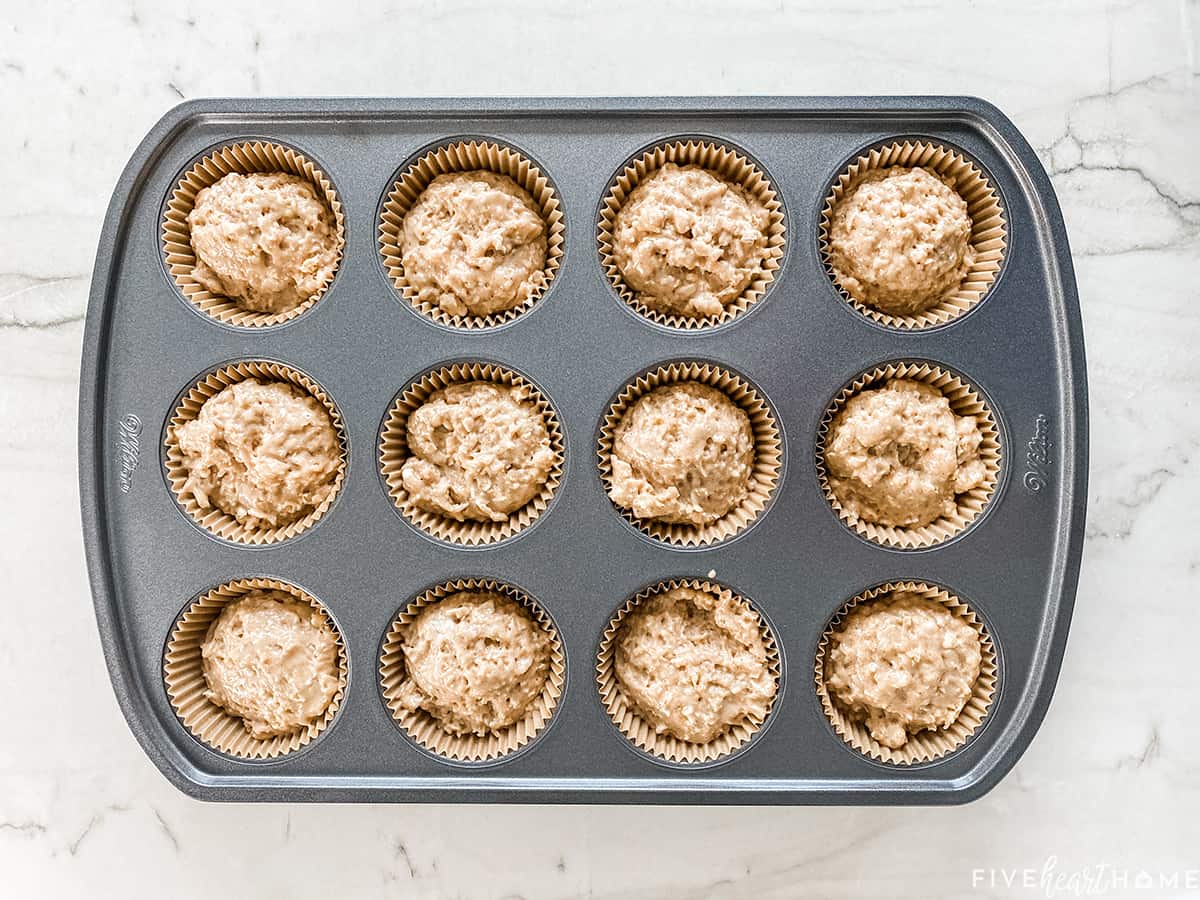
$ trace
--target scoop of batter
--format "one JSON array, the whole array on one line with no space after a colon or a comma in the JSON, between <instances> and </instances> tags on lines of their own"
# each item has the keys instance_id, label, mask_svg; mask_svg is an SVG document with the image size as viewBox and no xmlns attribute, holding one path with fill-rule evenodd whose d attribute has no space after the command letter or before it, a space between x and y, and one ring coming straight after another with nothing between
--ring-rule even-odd
<instances>
[{"instance_id":1,"label":"scoop of batter","mask_svg":"<svg viewBox=\"0 0 1200 900\"><path fill-rule=\"evenodd\" d=\"M216 507L249 528L280 527L307 515L330 495L340 462L340 446L330 415L318 400L290 383L260 381L251 377L223 389L203 404L196 418L179 426L175 432L188 476L180 494L193 496L200 508Z\"/></svg>"},{"instance_id":2,"label":"scoop of batter","mask_svg":"<svg viewBox=\"0 0 1200 900\"><path fill-rule=\"evenodd\" d=\"M405 277L420 302L434 305L454 316L482 316L516 307L528 300L545 282L544 270L547 253L547 226L530 194L508 176L481 170L440 175L429 184L404 217L399 240Z\"/></svg>"},{"instance_id":3,"label":"scoop of batter","mask_svg":"<svg viewBox=\"0 0 1200 900\"><path fill-rule=\"evenodd\" d=\"M905 746L910 735L924 729L943 729L953 724L970 698L981 667L982 652L979 636L975 629L940 603L909 592L896 592L856 606L831 637L824 682L836 701L858 720L865 722L874 740L894 750Z\"/></svg>"},{"instance_id":4,"label":"scoop of batter","mask_svg":"<svg viewBox=\"0 0 1200 900\"><path fill-rule=\"evenodd\" d=\"M197 193L193 209L188 216L191 243L197 259L192 276L210 293L230 298L246 309L262 312L284 312L306 301L331 279L338 260L338 239L334 216L311 183L295 175L280 173L229 174Z\"/></svg>"},{"instance_id":5,"label":"scoop of batter","mask_svg":"<svg viewBox=\"0 0 1200 900\"><path fill-rule=\"evenodd\" d=\"M865 521L897 527L923 526L956 512L956 496L982 484L988 471L979 454L982 436L975 416L956 416L944 395L930 384L904 379L891 379L878 389L864 391L850 398L831 423L825 455L831 489L844 509Z\"/></svg>"},{"instance_id":6,"label":"scoop of batter","mask_svg":"<svg viewBox=\"0 0 1200 900\"><path fill-rule=\"evenodd\" d=\"M423 608L407 628L402 641L407 678L400 687L400 705L407 710L424 709L451 733L484 735L496 733L523 718L544 687L550 668L551 639L520 603L489 591L462 591Z\"/></svg>"},{"instance_id":7,"label":"scoop of batter","mask_svg":"<svg viewBox=\"0 0 1200 900\"><path fill-rule=\"evenodd\" d=\"M411 500L420 508L458 520L502 521L535 497L545 484L555 459L544 417L527 398L527 390L485 382L454 384L432 394L425 403L410 414L407 426L407 443L411 455L402 468L402 480Z\"/></svg>"},{"instance_id":8,"label":"scoop of batter","mask_svg":"<svg viewBox=\"0 0 1200 900\"><path fill-rule=\"evenodd\" d=\"M339 686L338 648L334 632L311 605L278 590L255 590L225 606L211 625L201 649L203 673L208 685L207 698L241 720L253 738L263 739L292 732L322 719Z\"/></svg>"},{"instance_id":9,"label":"scoop of batter","mask_svg":"<svg viewBox=\"0 0 1200 900\"><path fill-rule=\"evenodd\" d=\"M615 431L611 460L612 470L611 498L619 507L630 509L637 518L700 526L713 523L738 506L746 498L755 457L753 432L747 415L723 392L695 381L664 385L639 398L628 408Z\"/></svg>"},{"instance_id":10,"label":"scoop of batter","mask_svg":"<svg viewBox=\"0 0 1200 900\"><path fill-rule=\"evenodd\" d=\"M616 677L627 698L658 733L668 732L680 740L703 743L714 739L735 724L764 721L776 692L776 684L769 667L768 654L756 613L730 596L680 587L653 596L627 614L616 639L614 662Z\"/></svg>"},{"instance_id":11,"label":"scoop of batter","mask_svg":"<svg viewBox=\"0 0 1200 900\"><path fill-rule=\"evenodd\" d=\"M829 236L830 258L838 284L857 300L891 314L906 315L929 309L958 287L974 262L975 251L971 244L972 221L966 203L949 182L924 168L893 167L869 171L833 208Z\"/></svg>"},{"instance_id":12,"label":"scoop of batter","mask_svg":"<svg viewBox=\"0 0 1200 900\"><path fill-rule=\"evenodd\" d=\"M613 258L623 278L644 305L664 313L696 318L718 315L741 295L761 269L767 255L770 213L760 201L744 189L699 166L666 164L636 186L616 215L613 230Z\"/></svg>"}]
</instances>

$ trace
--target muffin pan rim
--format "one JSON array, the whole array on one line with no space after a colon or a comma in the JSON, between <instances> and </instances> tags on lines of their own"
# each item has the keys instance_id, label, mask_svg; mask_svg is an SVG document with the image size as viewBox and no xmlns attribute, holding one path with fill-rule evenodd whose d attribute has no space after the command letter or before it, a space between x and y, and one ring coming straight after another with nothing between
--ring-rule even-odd
<instances>
[{"instance_id":1,"label":"muffin pan rim","mask_svg":"<svg viewBox=\"0 0 1200 900\"><path fill-rule=\"evenodd\" d=\"M373 116L418 119L428 112L506 117L522 113L576 117L600 109L600 115L645 117L635 131L657 116L701 116L713 110L752 119L780 114L823 120L872 116L872 121L855 127L869 130L899 117L930 115L945 123L965 121L991 152L1000 152L1015 171L1015 177L1031 182L1033 221L1022 226L1040 237L1036 259L1046 261L1051 305L1063 319L1052 326L1060 369L1055 384L1063 396L1061 435L1070 458L1062 461L1062 475L1050 493L1061 500L1070 532L1052 545L1055 554L1066 554L1039 590L1049 591L1050 612L1056 615L1051 637L1044 643L1052 652L1050 658L1036 667L1036 687L1023 697L1020 717L1005 723L1009 760L984 759L948 795L931 782L915 782L903 796L923 802L959 802L977 795L996 782L1028 742L1031 730L1043 715L1060 661L1061 641L1069 616L1078 563L1076 532L1084 509L1079 490L1086 473L1086 408L1086 384L1082 382L1077 305L1062 223L1052 192L1028 145L997 110L979 101L959 98L899 98L766 98L602 100L400 101L356 101L349 111L345 101L247 101L236 104L238 114L282 113L308 121L329 114L367 120ZM88 470L101 440L107 442L114 420L105 418L96 387L108 374L99 360L89 359L85 350L84 378L81 382L81 487L98 616L113 679L123 709L155 762L188 792L209 796L289 797L288 789L217 775L215 781L194 782L161 754L167 749L139 726L140 716L134 714L139 686L121 659L113 660L112 649L129 640L112 630L123 619L109 604L117 582L107 563L115 549L99 543L96 527L98 517L111 515L115 475ZM306 779L304 789L310 799L342 797L355 800L355 791L370 791L380 799L400 799L403 794L452 799L479 797L477 790L494 799L515 799L540 795L540 790L549 790L551 799L564 799L563 792L582 798L609 801L651 796L669 802L728 802L735 796L751 802L779 802L834 797L833 803L853 799L880 802L897 793L885 785L866 794L849 782L839 789L833 782L788 782L772 791L759 780L736 777L725 785L699 779L682 784L669 780L609 783L601 793L584 781L558 777L545 780L541 789L522 777L507 785L481 781L475 790L431 780L422 788L419 779L389 779L388 784L351 788L347 782L321 784ZM115 260L98 260L90 307L86 348L109 333L111 325L97 308L108 303L109 281L116 266ZM185 105L161 122L138 152L144 154L184 129L188 121L216 120L203 102ZM136 156L119 184L105 233L105 244L114 236L124 240L117 218L126 216L121 206L134 191L138 160ZM788 430L807 429L808 422L793 423L789 415L780 411ZM307 372L311 370L303 359L285 355L290 365ZM84 421L94 409L100 434L87 428ZM925 581L938 580L935 572L918 574ZM743 133L737 120L728 133ZM774 393L778 388L758 383L765 392ZM533 583L529 588L540 596L546 593ZM807 253L796 258L808 268ZM102 499L104 509L87 506ZM888 128L889 133L903 133L904 128ZM1058 421L1053 423L1054 435L1060 434ZM754 585L742 585L756 596ZM799 299L807 305L809 291ZM336 383L325 389L339 391ZM544 390L557 391L552 383ZM96 458L112 461L102 453Z\"/></svg>"}]
</instances>

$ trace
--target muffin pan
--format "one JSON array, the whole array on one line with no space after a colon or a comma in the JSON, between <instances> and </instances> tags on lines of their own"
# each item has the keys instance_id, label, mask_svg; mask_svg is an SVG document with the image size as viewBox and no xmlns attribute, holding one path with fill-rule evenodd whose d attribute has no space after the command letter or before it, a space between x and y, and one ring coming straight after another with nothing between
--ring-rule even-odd
<instances>
[{"instance_id":1,"label":"muffin pan","mask_svg":"<svg viewBox=\"0 0 1200 900\"><path fill-rule=\"evenodd\" d=\"M1000 111L976 98L846 98L407 100L208 100L185 103L166 115L138 148L117 185L102 233L87 319L80 394L80 485L85 539L100 635L119 704L143 749L172 782L192 796L216 800L929 804L967 802L995 786L1029 744L1048 706L1063 654L1077 580L1086 497L1086 382L1077 295L1064 226L1051 186L1028 143ZM944 146L979 167L1000 199L1005 229L1002 260L984 296L950 321L925 328L894 328L861 312L838 292L822 262L822 211L838 178L861 156L899 140ZM746 310L708 328L685 328L649 319L620 296L603 267L599 233L607 196L622 172L657 146L683 141L709 142L738 154L768 178L784 214L779 267ZM407 165L442 146L476 140L512 149L545 176L561 209L562 255L546 291L520 315L483 329L425 316L398 290L379 242L385 207ZM996 488L971 524L942 541L912 549L875 542L840 519L820 487L818 445L824 418L845 387L890 362L935 367L968 385L992 413L999 452ZM766 723L738 751L710 761L674 762L642 751L614 725L601 696L596 667L606 627L626 602L662 582L697 579L728 589L760 610L776 641L780 689ZM409 738L388 709L379 669L392 622L425 591L463 579L493 580L535 599L562 637L561 691L543 728L518 750L482 760L450 759ZM207 155L254 140L292 149L321 171L339 200L346 246L336 275L315 304L279 325L244 325L211 317L178 287L162 242L163 222L179 184ZM486 544L446 541L409 521L390 497L380 457L380 439L397 398L431 371L454 365L501 367L537 386L558 416L563 460L554 494L528 527ZM252 363L283 366L319 386L340 413L347 462L337 496L308 527L270 543L252 544L208 531L177 502L169 484L165 438L181 397L214 371ZM994 687L983 719L959 747L929 762L901 764L873 758L841 737L824 711L813 676L824 633L848 601L886 583L911 581L944 590L971 608L992 641ZM303 746L265 759L247 759L202 743L174 710L163 674L167 641L194 601L241 579L278 579L320 603L339 629L347 667L336 716ZM774 418L779 433L777 473L753 520L720 539L696 545L665 540L627 520L605 494L599 453L607 410L638 378L675 363L722 370L750 386Z\"/></svg>"}]
</instances>

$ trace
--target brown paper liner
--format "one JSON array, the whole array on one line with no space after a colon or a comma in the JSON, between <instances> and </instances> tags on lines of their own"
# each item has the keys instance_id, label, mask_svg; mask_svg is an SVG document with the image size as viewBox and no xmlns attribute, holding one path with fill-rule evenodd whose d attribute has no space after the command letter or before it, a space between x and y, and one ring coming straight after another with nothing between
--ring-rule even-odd
<instances>
[{"instance_id":1,"label":"brown paper liner","mask_svg":"<svg viewBox=\"0 0 1200 900\"><path fill-rule=\"evenodd\" d=\"M379 663L380 684L384 701L395 720L410 738L423 748L446 759L462 762L481 762L497 760L526 746L540 734L551 720L564 689L566 677L566 658L563 643L555 625L548 615L532 597L513 585L486 578L470 578L442 583L418 595L394 619L384 640ZM552 640L549 672L542 692L531 705L524 718L499 732L483 736L454 734L444 729L439 720L423 710L407 710L401 707L398 694L406 676L403 647L405 631L423 608L462 591L485 591L497 593L522 605Z\"/></svg>"},{"instance_id":2,"label":"brown paper liner","mask_svg":"<svg viewBox=\"0 0 1200 900\"><path fill-rule=\"evenodd\" d=\"M347 441L345 425L339 411L323 388L307 375L283 364L260 360L227 365L200 379L181 399L166 430L164 462L169 483L178 503L201 527L219 538L249 545L273 544L290 538L312 527L332 505L342 487L346 474ZM215 507L202 508L193 495L183 493L188 476L184 455L179 447L176 431L182 424L195 419L204 403L226 387L250 378L268 382L284 382L297 386L318 400L329 414L341 447L341 461L331 491L322 503L306 515L291 523L272 528L253 528L238 522L233 516Z\"/></svg>"},{"instance_id":3,"label":"brown paper liner","mask_svg":"<svg viewBox=\"0 0 1200 900\"><path fill-rule=\"evenodd\" d=\"M298 176L312 183L333 215L336 228L338 260L333 275L341 264L345 243L345 218L340 200L327 176L299 152L279 144L254 141L224 146L207 155L180 180L167 203L161 228L162 245L169 273L187 300L209 316L231 325L255 328L277 325L296 318L314 306L325 293L334 275L311 297L291 309L277 313L248 310L239 305L235 299L212 294L193 278L196 261L187 218L194 206L197 193L231 173L280 172Z\"/></svg>"},{"instance_id":4,"label":"brown paper liner","mask_svg":"<svg viewBox=\"0 0 1200 900\"><path fill-rule=\"evenodd\" d=\"M838 735L856 750L880 762L907 765L931 761L943 757L959 748L980 728L990 709L998 681L998 663L993 641L983 623L968 605L944 589L921 582L904 581L884 584L858 595L842 606L820 639L815 658L815 685L823 710ZM826 657L832 634L840 627L848 613L858 605L896 591L911 592L942 604L974 628L980 639L982 655L980 672L971 697L954 723L947 729L924 730L911 734L904 747L897 749L888 748L872 738L866 725L844 712L830 694L825 684Z\"/></svg>"},{"instance_id":5,"label":"brown paper liner","mask_svg":"<svg viewBox=\"0 0 1200 900\"><path fill-rule=\"evenodd\" d=\"M928 363L916 362L897 362L884 365L861 375L839 393L824 415L818 430L817 469L822 492L841 520L864 538L882 545L902 549L929 547L942 542L961 532L977 519L994 494L999 483L1001 464L1001 450L999 430L993 414L976 390L956 375ZM867 522L843 507L832 489L825 461L825 446L833 420L850 398L864 390L881 387L883 383L894 378L923 382L937 388L948 400L952 411L958 416L975 415L983 438L980 447L980 458L984 461L987 473L983 484L957 496L956 512L921 527L900 527Z\"/></svg>"},{"instance_id":6,"label":"brown paper liner","mask_svg":"<svg viewBox=\"0 0 1200 900\"><path fill-rule=\"evenodd\" d=\"M608 410L602 425L598 448L600 476L606 492L611 498L613 473L611 457L617 428L626 412L636 400L658 387L679 382L698 382L722 391L749 416L755 444L755 462L751 473L748 494L740 505L715 522L704 526L670 523L636 517L631 510L613 505L629 523L649 536L674 545L688 547L706 546L729 538L745 529L763 513L777 484L782 466L782 442L774 413L754 386L737 375L711 364L691 362L667 364L640 376L625 386Z\"/></svg>"},{"instance_id":7,"label":"brown paper liner","mask_svg":"<svg viewBox=\"0 0 1200 900\"><path fill-rule=\"evenodd\" d=\"M548 399L535 385L512 370L493 364L463 363L446 366L426 374L406 389L394 402L382 428L379 449L381 471L393 503L411 523L433 537L456 544L475 546L498 542L514 535L528 527L546 511L562 479L565 455L563 432L556 412ZM409 456L406 428L409 416L436 392L450 384L485 382L522 389L541 414L549 434L555 460L540 493L502 522L460 521L419 508L411 500L403 484L402 469Z\"/></svg>"},{"instance_id":8,"label":"brown paper liner","mask_svg":"<svg viewBox=\"0 0 1200 900\"><path fill-rule=\"evenodd\" d=\"M393 185L383 206L379 229L379 247L385 268L395 287L416 310L441 324L464 329L490 328L512 321L531 309L550 286L560 266L564 251L565 219L558 196L548 178L528 159L512 148L488 141L461 141L444 145L431 151L406 168ZM405 276L400 245L400 233L405 216L425 189L440 174L486 170L509 177L528 192L539 209L547 228L547 255L541 283L526 301L512 308L481 316L453 316L432 303L420 302Z\"/></svg>"},{"instance_id":9,"label":"brown paper liner","mask_svg":"<svg viewBox=\"0 0 1200 900\"><path fill-rule=\"evenodd\" d=\"M209 591L194 601L174 624L165 653L163 667L164 681L170 703L184 727L197 739L211 748L243 759L256 760L272 759L297 750L309 744L331 724L344 700L348 677L347 654L342 635L319 601L296 586L271 578L245 578L231 581ZM244 727L242 719L227 712L205 696L208 686L203 670L201 651L210 626L226 605L255 590L279 590L313 606L334 632L338 647L339 686L321 720L289 734L262 739L252 737Z\"/></svg>"},{"instance_id":10,"label":"brown paper liner","mask_svg":"<svg viewBox=\"0 0 1200 900\"><path fill-rule=\"evenodd\" d=\"M732 320L763 297L784 257L785 225L782 205L769 178L745 156L725 146L709 142L688 140L668 142L654 147L626 166L611 184L600 211L597 236L601 263L612 285L622 300L642 316L667 327L691 330L713 327ZM643 304L624 280L616 264L613 248L613 231L617 214L637 185L669 162L679 165L698 165L737 185L764 204L770 215L766 256L758 273L739 297L727 305L720 314L704 317L692 317L666 313Z\"/></svg>"},{"instance_id":11,"label":"brown paper liner","mask_svg":"<svg viewBox=\"0 0 1200 900\"><path fill-rule=\"evenodd\" d=\"M655 727L644 719L625 695L615 672L615 645L625 619L633 609L654 596L681 587L689 588L731 598L754 609L748 601L721 584L703 579L675 579L662 582L639 593L626 601L609 622L603 634L597 657L596 676L601 702L614 724L637 748L668 762L680 764L708 763L728 756L745 747L754 735L759 732L774 710L774 699L766 717L760 721L746 721L732 726L720 736L706 743L684 741L666 732L656 733ZM782 674L782 665L775 637L765 619L754 610L759 620L761 633L768 652L768 664L776 685L775 699L778 697Z\"/></svg>"},{"instance_id":12,"label":"brown paper liner","mask_svg":"<svg viewBox=\"0 0 1200 900\"><path fill-rule=\"evenodd\" d=\"M964 156L945 146L933 143L904 141L887 144L873 149L856 159L835 181L821 213L819 229L820 252L827 273L843 298L861 314L883 325L900 329L927 328L953 321L979 303L989 291L1001 268L1007 241L1007 227L999 196L982 171ZM966 201L973 225L970 243L976 251L975 261L958 288L927 310L909 315L889 314L855 298L840 285L830 259L829 232L834 206L871 170L898 166L926 168L951 181L953 187Z\"/></svg>"}]
</instances>

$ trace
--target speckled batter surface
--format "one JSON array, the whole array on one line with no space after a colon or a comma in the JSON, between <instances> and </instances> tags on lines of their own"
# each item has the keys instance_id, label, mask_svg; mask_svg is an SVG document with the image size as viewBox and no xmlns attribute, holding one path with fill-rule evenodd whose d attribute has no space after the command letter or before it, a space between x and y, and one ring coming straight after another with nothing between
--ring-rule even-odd
<instances>
[{"instance_id":1,"label":"speckled batter surface","mask_svg":"<svg viewBox=\"0 0 1200 900\"><path fill-rule=\"evenodd\" d=\"M616 215L613 227L613 258L622 277L643 305L664 313L693 318L719 315L727 305L737 300L761 270L767 257L770 213L760 199L701 166L667 163L642 181L631 192Z\"/></svg>"},{"instance_id":2,"label":"speckled batter surface","mask_svg":"<svg viewBox=\"0 0 1200 900\"><path fill-rule=\"evenodd\" d=\"M263 739L291 733L323 718L338 688L339 678L337 639L331 627L310 604L278 590L254 590L225 606L210 627L201 649L203 672L208 685L207 698L240 719L253 738Z\"/></svg>"},{"instance_id":3,"label":"speckled batter surface","mask_svg":"<svg viewBox=\"0 0 1200 900\"><path fill-rule=\"evenodd\" d=\"M830 259L838 284L858 301L894 315L911 315L930 308L958 288L976 259L971 243L972 221L965 201L948 181L924 168L892 167L868 171L833 208L829 236Z\"/></svg>"},{"instance_id":4,"label":"speckled batter surface","mask_svg":"<svg viewBox=\"0 0 1200 900\"><path fill-rule=\"evenodd\" d=\"M174 430L188 476L180 494L192 496L201 509L216 507L249 528L282 527L308 514L330 496L340 465L341 450L336 431L325 407L315 398L291 383L262 381L252 377L228 386L204 402L196 418L182 424Z\"/></svg>"},{"instance_id":5,"label":"speckled batter surface","mask_svg":"<svg viewBox=\"0 0 1200 900\"><path fill-rule=\"evenodd\" d=\"M910 592L895 592L855 606L831 637L826 664L825 682L835 701L857 720L865 722L873 739L894 750L904 746L912 734L925 729L945 729L954 723L971 696L981 668L982 652L978 631L939 602Z\"/></svg>"},{"instance_id":6,"label":"speckled batter surface","mask_svg":"<svg viewBox=\"0 0 1200 900\"><path fill-rule=\"evenodd\" d=\"M547 225L531 195L508 176L481 170L439 175L423 191L403 219L399 240L405 277L420 303L432 304L452 316L482 316L520 306L545 284L545 266L547 254Z\"/></svg>"},{"instance_id":7,"label":"speckled batter surface","mask_svg":"<svg viewBox=\"0 0 1200 900\"><path fill-rule=\"evenodd\" d=\"M436 392L410 414L407 424L407 443L411 455L402 468L402 481L411 501L420 508L460 521L467 520L502 522L541 492L556 458L544 417L528 396L528 389L485 382L454 384Z\"/></svg>"},{"instance_id":8,"label":"speckled batter surface","mask_svg":"<svg viewBox=\"0 0 1200 900\"><path fill-rule=\"evenodd\" d=\"M758 614L732 596L680 586L650 597L625 616L615 640L614 670L621 689L640 714L659 733L666 732L681 740L702 743L715 739L733 725L762 723L777 691Z\"/></svg>"},{"instance_id":9,"label":"speckled batter surface","mask_svg":"<svg viewBox=\"0 0 1200 900\"><path fill-rule=\"evenodd\" d=\"M712 524L742 503L749 491L749 482L755 459L754 437L748 415L721 390L696 382L680 382L658 387L634 401L626 410L615 431L611 456L612 476L610 496L618 506L631 510L636 517L697 526Z\"/></svg>"},{"instance_id":10,"label":"speckled batter surface","mask_svg":"<svg viewBox=\"0 0 1200 900\"><path fill-rule=\"evenodd\" d=\"M193 278L212 294L230 298L247 310L276 313L287 311L308 300L331 280L340 255L335 217L312 184L301 177L283 173L229 174L198 192L188 219L191 243L196 257Z\"/></svg>"},{"instance_id":11,"label":"speckled batter surface","mask_svg":"<svg viewBox=\"0 0 1200 900\"><path fill-rule=\"evenodd\" d=\"M551 637L521 604L491 591L462 591L422 608L402 636L406 678L399 691L402 708L428 712L450 733L484 735L496 733L523 718L544 688L550 669Z\"/></svg>"},{"instance_id":12,"label":"speckled batter surface","mask_svg":"<svg viewBox=\"0 0 1200 900\"><path fill-rule=\"evenodd\" d=\"M878 389L865 390L850 398L831 423L825 454L830 486L842 507L864 521L899 527L923 526L956 512L957 496L984 483L988 470L979 455L983 436L975 416L957 416L940 390L926 383L905 379L891 379Z\"/></svg>"}]
</instances>

